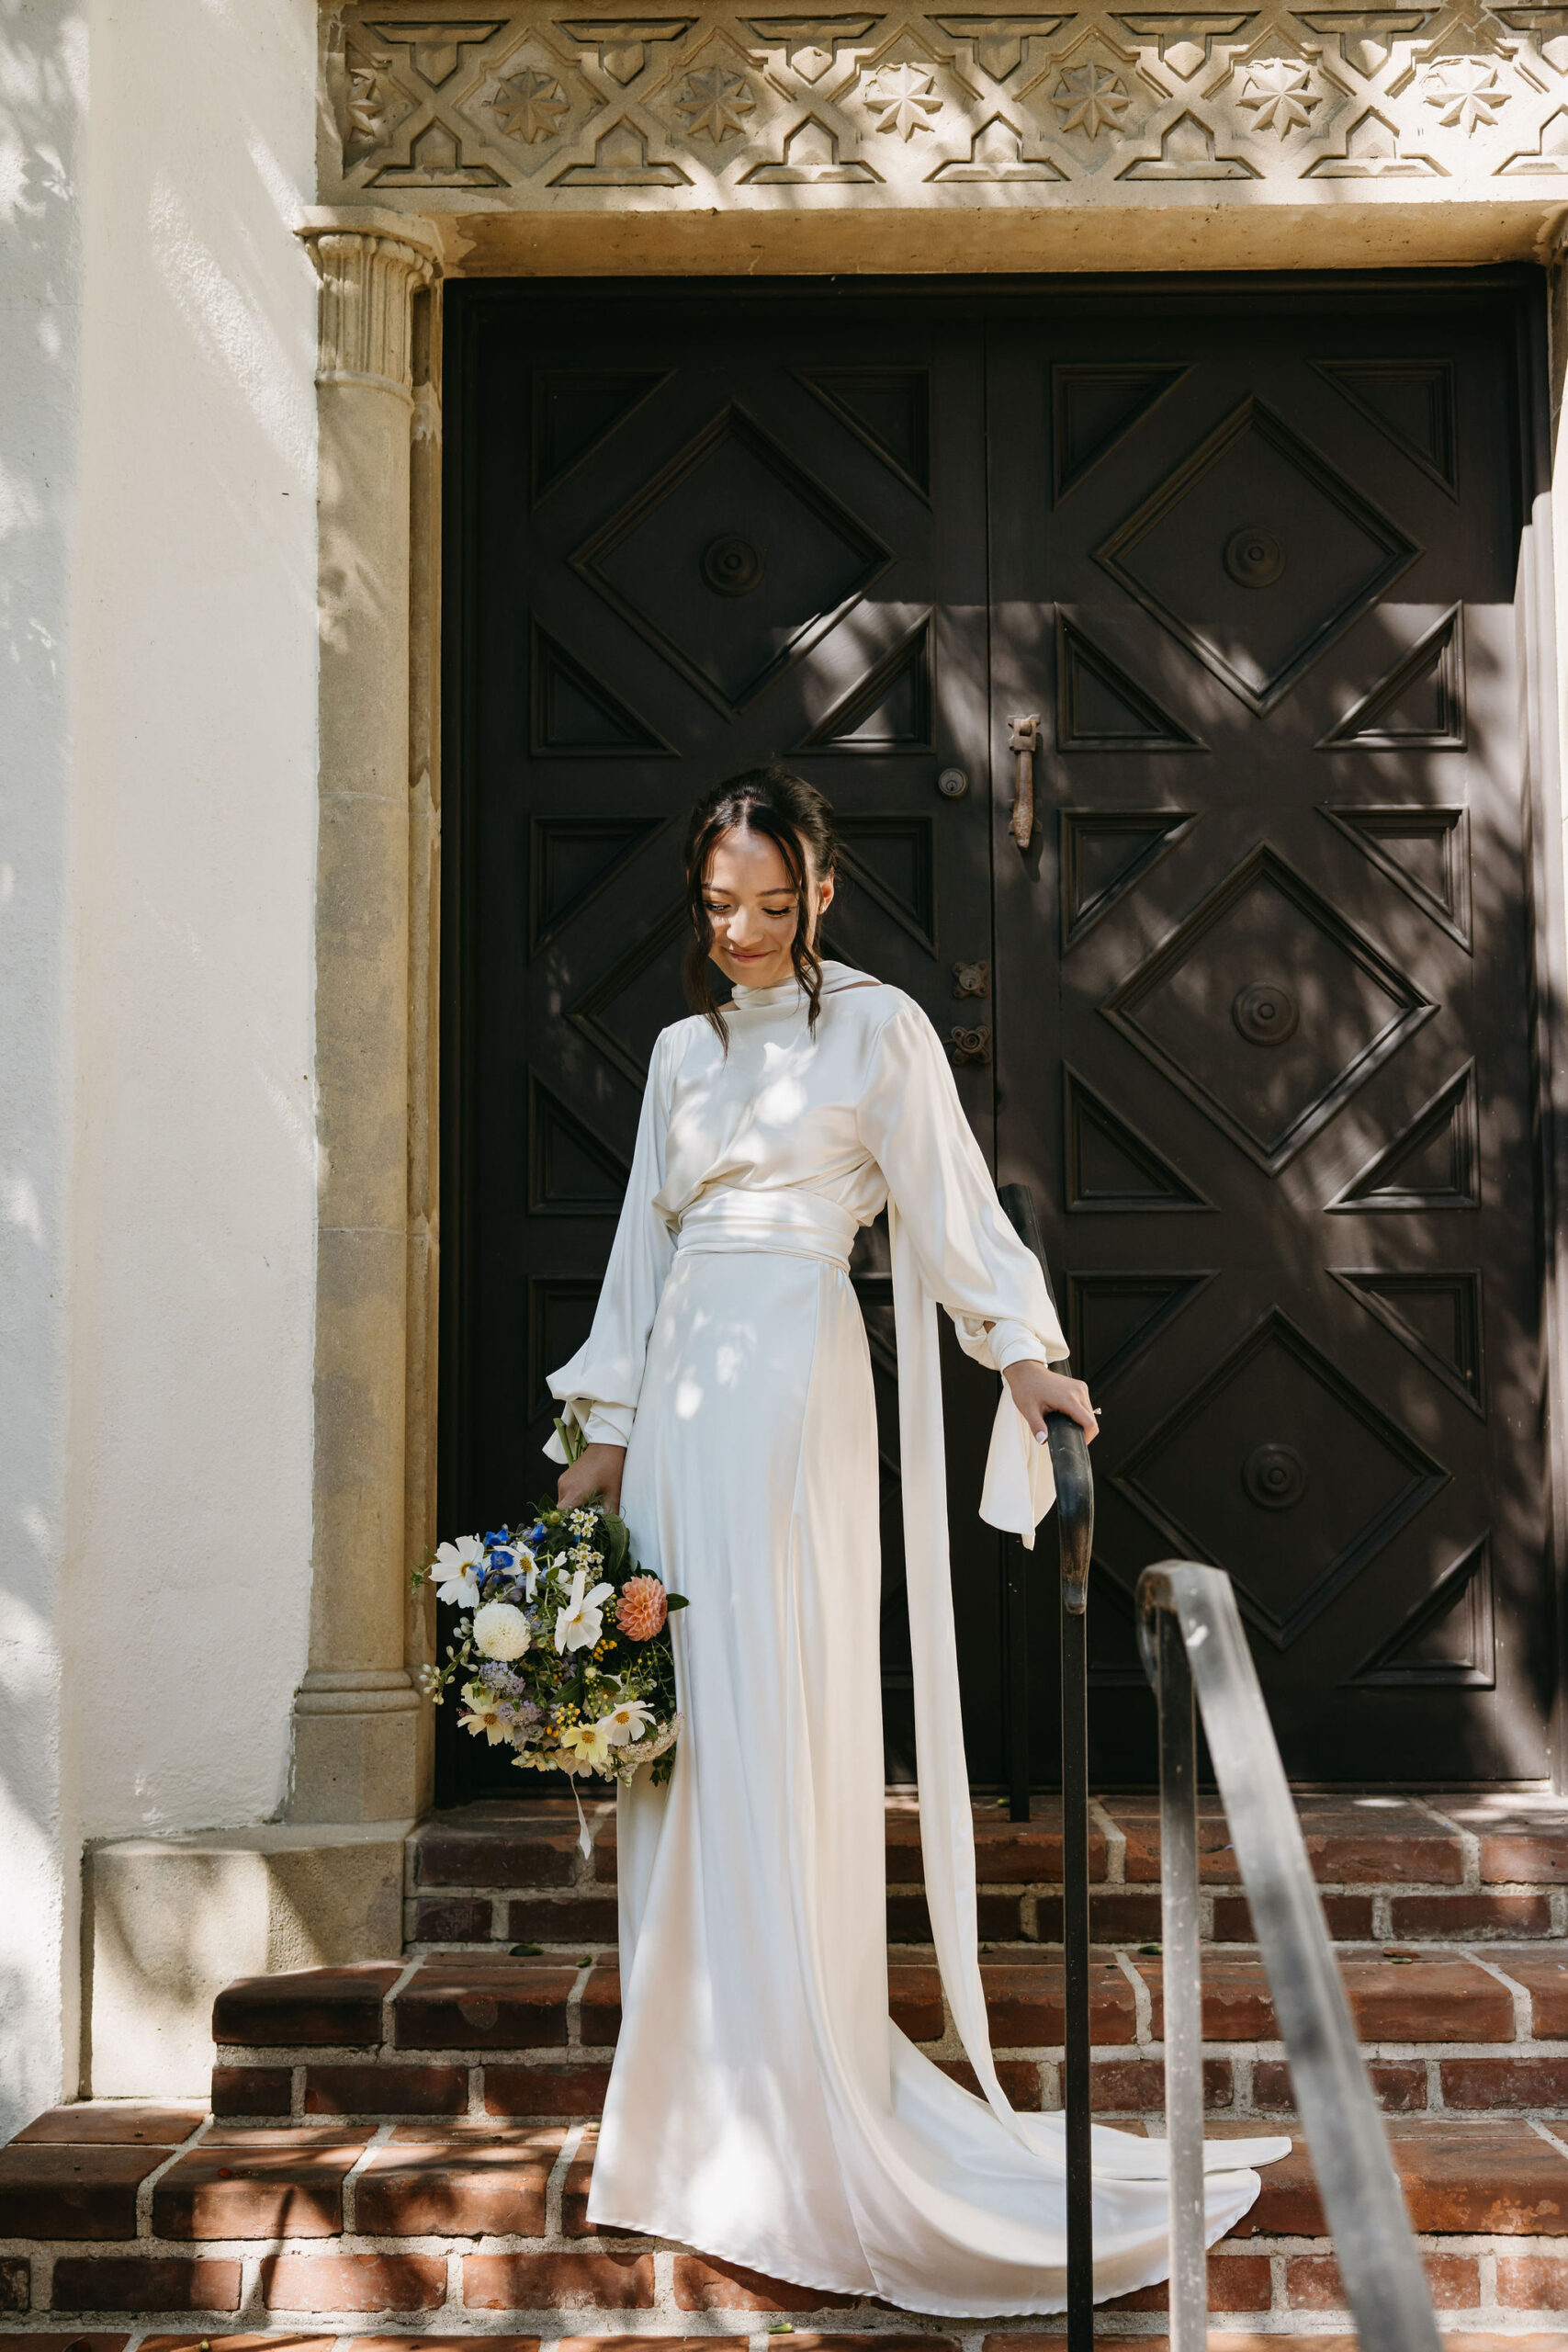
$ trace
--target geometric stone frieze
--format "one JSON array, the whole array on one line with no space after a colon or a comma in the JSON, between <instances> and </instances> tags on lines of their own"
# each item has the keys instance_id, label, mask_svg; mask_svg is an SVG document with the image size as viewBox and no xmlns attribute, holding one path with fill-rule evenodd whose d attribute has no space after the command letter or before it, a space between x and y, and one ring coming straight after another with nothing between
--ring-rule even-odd
<instances>
[{"instance_id":1,"label":"geometric stone frieze","mask_svg":"<svg viewBox=\"0 0 1568 2352\"><path fill-rule=\"evenodd\" d=\"M486 11L393 0L329 10L323 20L332 132L324 141L321 196L329 202L418 197L426 210L564 211L810 206L1135 204L1187 185L1206 202L1341 202L1373 191L1436 201L1529 194L1568 184L1568 6L1182 9L1100 6L1002 13L779 13L706 5L592 17L563 0L501 0Z\"/></svg>"}]
</instances>

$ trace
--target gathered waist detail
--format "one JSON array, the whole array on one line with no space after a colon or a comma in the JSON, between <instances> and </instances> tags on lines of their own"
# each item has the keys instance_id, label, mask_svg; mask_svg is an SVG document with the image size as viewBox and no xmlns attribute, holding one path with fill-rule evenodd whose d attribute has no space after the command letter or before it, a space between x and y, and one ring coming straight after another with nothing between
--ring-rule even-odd
<instances>
[{"instance_id":1,"label":"gathered waist detail","mask_svg":"<svg viewBox=\"0 0 1568 2352\"><path fill-rule=\"evenodd\" d=\"M698 1199L684 1214L675 1241L679 1252L773 1252L820 1259L846 1270L858 1225L852 1213L822 1196L792 1190L754 1191L725 1186Z\"/></svg>"}]
</instances>

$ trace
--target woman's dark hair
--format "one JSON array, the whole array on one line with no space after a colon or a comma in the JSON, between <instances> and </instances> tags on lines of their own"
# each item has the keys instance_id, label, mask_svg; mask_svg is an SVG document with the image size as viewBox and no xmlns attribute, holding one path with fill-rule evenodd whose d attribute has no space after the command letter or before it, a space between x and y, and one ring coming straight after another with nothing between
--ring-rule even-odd
<instances>
[{"instance_id":1,"label":"woman's dark hair","mask_svg":"<svg viewBox=\"0 0 1568 2352\"><path fill-rule=\"evenodd\" d=\"M727 780L695 807L690 820L685 847L688 903L694 933L684 956L683 978L688 1002L715 1028L728 1050L728 1030L709 982L708 966L713 933L704 897L706 871L714 850L722 835L735 829L765 837L778 847L795 894L798 919L790 951L795 973L808 1001L810 1026L814 1029L821 1008L822 962L812 942L811 885L834 874L839 845L830 804L817 787L779 765L746 771Z\"/></svg>"}]
</instances>

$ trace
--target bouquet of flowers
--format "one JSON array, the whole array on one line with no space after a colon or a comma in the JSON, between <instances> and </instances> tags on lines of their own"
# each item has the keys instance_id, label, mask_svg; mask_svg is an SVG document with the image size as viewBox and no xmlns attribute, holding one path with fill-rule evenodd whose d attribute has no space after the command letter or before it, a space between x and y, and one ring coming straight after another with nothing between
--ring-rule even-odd
<instances>
[{"instance_id":1,"label":"bouquet of flowers","mask_svg":"<svg viewBox=\"0 0 1568 2352\"><path fill-rule=\"evenodd\" d=\"M421 1669L421 1687L437 1704L455 1681L465 1706L458 1722L472 1735L515 1748L514 1766L626 1782L646 1763L658 1781L668 1778L682 1722L677 1707L669 1613L687 1604L636 1563L627 1528L619 1516L594 1501L567 1511L541 1503L533 1524L446 1542L413 1577L462 1613L444 1664Z\"/></svg>"}]
</instances>

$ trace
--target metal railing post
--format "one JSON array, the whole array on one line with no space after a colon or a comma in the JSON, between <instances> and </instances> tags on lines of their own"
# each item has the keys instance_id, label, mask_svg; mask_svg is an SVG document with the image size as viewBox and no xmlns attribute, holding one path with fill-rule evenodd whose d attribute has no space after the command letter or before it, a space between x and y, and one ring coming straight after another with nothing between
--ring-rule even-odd
<instances>
[{"instance_id":1,"label":"metal railing post","mask_svg":"<svg viewBox=\"0 0 1568 2352\"><path fill-rule=\"evenodd\" d=\"M1046 1419L1055 1485L1059 1559L1065 1994L1064 2092L1067 2213L1067 2352L1094 2352L1090 2041L1090 1962L1087 1603L1094 1527L1094 1489L1087 1443L1080 1429L1063 1414ZM1029 1818L1029 1787L1026 1566L1028 1556L1016 1540L1009 1539L1007 1600L1011 1815L1014 1819ZM1050 1283L1031 1190L1023 1184L1008 1184L998 1193L1007 1215Z\"/></svg>"},{"instance_id":2,"label":"metal railing post","mask_svg":"<svg viewBox=\"0 0 1568 2352\"><path fill-rule=\"evenodd\" d=\"M1010 1534L1003 1539L1005 1634L1007 1658L1007 1710L1009 1814L1013 1822L1028 1822L1031 1817L1031 1748L1029 1721L1028 1555L1019 1537Z\"/></svg>"},{"instance_id":3,"label":"metal railing post","mask_svg":"<svg viewBox=\"0 0 1568 2352\"><path fill-rule=\"evenodd\" d=\"M1171 2171L1173 2352L1196 2352L1203 2345L1206 2299L1201 2272L1202 2189L1188 2169L1195 2141L1201 2165L1201 2067L1192 1699L1194 1693L1269 1981L1269 1991L1337 2260L1363 2352L1440 2352L1437 2321L1381 2116L1361 2055L1303 1836L1228 1576L1195 1563L1168 1562L1144 1571L1137 1590L1139 1644L1145 1669L1160 1698L1167 2089Z\"/></svg>"},{"instance_id":4,"label":"metal railing post","mask_svg":"<svg viewBox=\"0 0 1568 2352\"><path fill-rule=\"evenodd\" d=\"M1204 2222L1202 2028L1200 1966L1196 1726L1193 1687L1179 1622L1167 1611L1158 1620L1158 1684L1162 1905L1162 1971L1171 2261L1169 2290L1170 2352L1206 2352L1208 2303Z\"/></svg>"}]
</instances>

